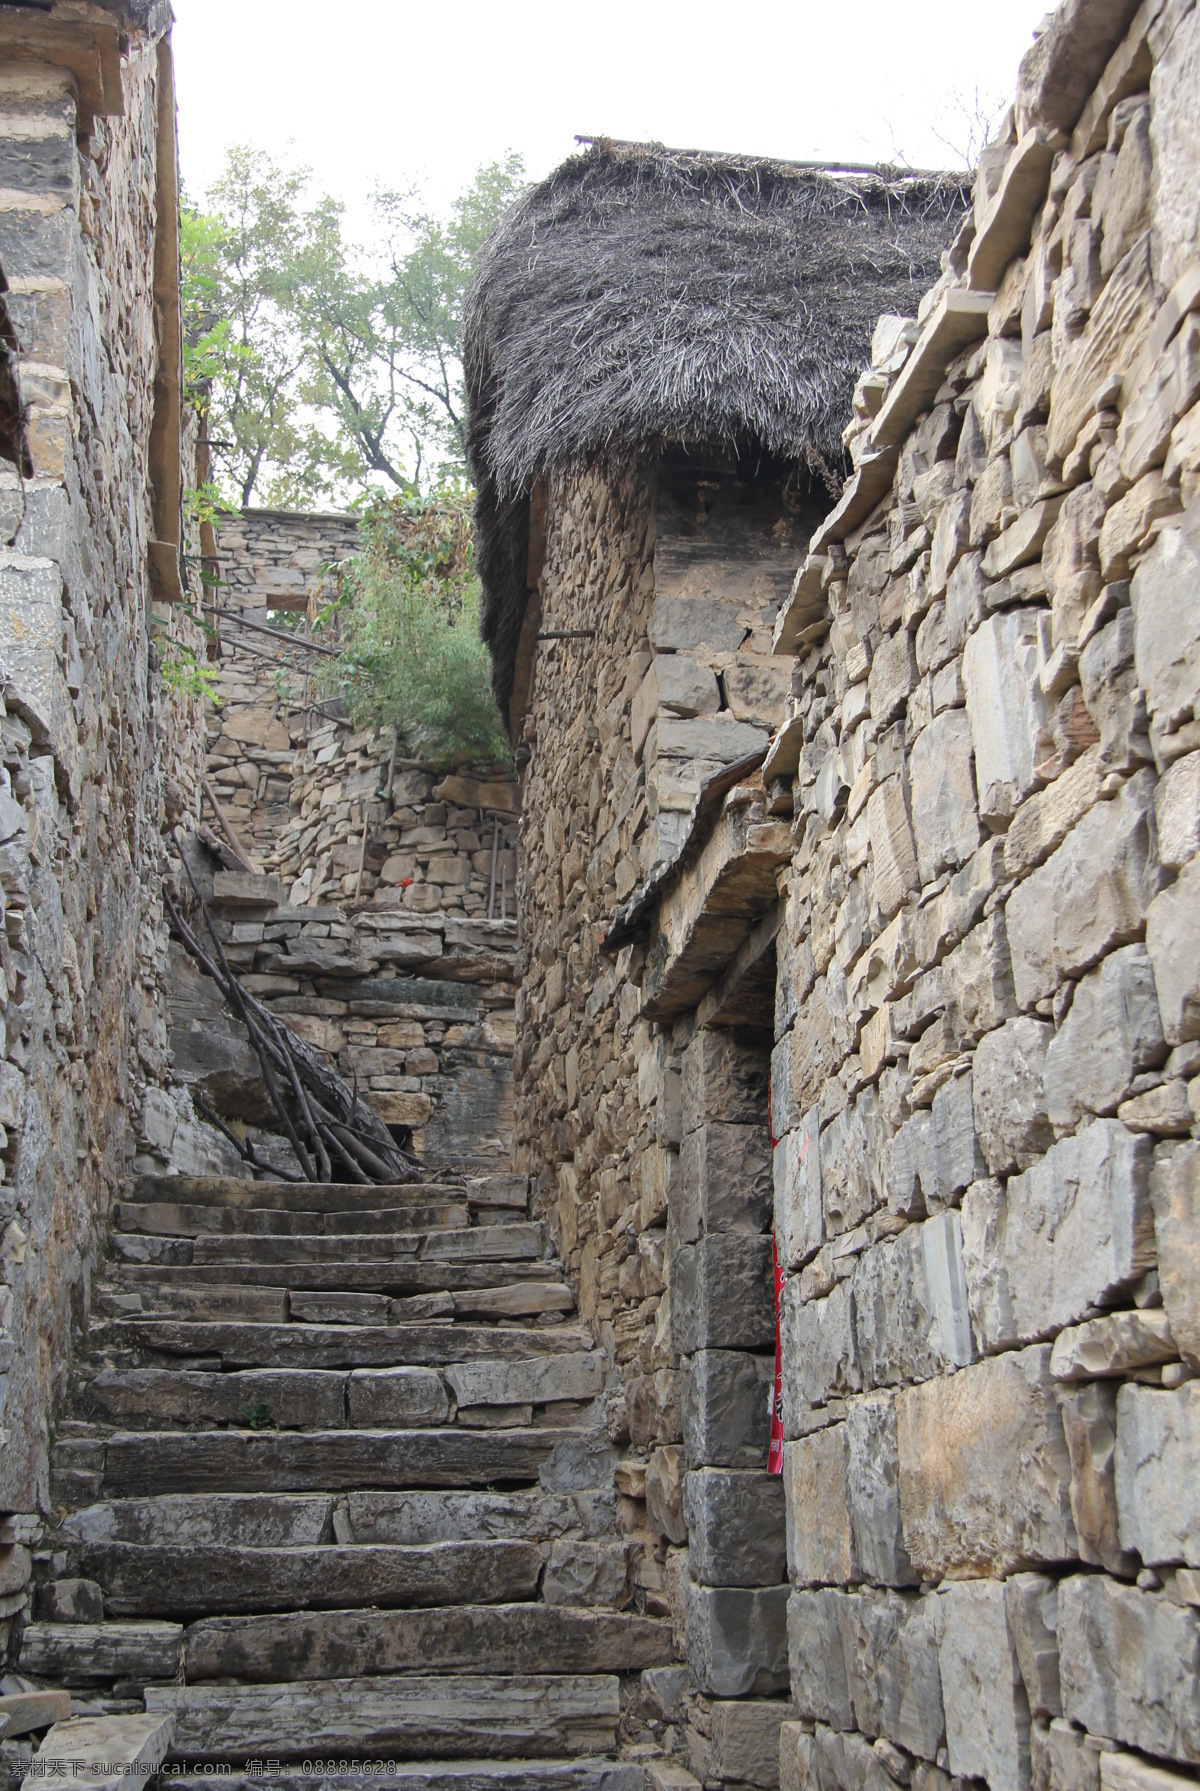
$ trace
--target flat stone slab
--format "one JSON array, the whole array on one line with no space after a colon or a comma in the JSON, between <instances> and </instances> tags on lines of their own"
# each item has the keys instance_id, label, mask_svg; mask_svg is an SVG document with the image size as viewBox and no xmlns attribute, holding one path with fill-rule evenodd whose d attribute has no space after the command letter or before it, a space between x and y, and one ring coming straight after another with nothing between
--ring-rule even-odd
<instances>
[{"instance_id":1,"label":"flat stone slab","mask_svg":"<svg viewBox=\"0 0 1200 1791\"><path fill-rule=\"evenodd\" d=\"M292 1680L323 1680L333 1672L366 1676L435 1668L468 1671L483 1662L494 1672L596 1673L638 1671L671 1663L674 1653L669 1624L633 1614L519 1603L486 1606L464 1605L416 1611L344 1610L243 1617L211 1617L194 1623L185 1634L186 1671L189 1682L228 1677L254 1682L276 1680L282 1671Z\"/></svg>"},{"instance_id":2,"label":"flat stone slab","mask_svg":"<svg viewBox=\"0 0 1200 1791\"><path fill-rule=\"evenodd\" d=\"M19 1663L21 1672L59 1680L72 1687L121 1679L174 1679L181 1668L183 1625L164 1622L145 1622L86 1624L34 1623L27 1624L22 1635Z\"/></svg>"},{"instance_id":3,"label":"flat stone slab","mask_svg":"<svg viewBox=\"0 0 1200 1791\"><path fill-rule=\"evenodd\" d=\"M527 1280L554 1280L561 1272L556 1264L540 1261L500 1260L477 1262L422 1262L402 1259L392 1262L334 1260L327 1263L263 1263L248 1261L178 1266L121 1265L121 1287L142 1293L147 1308L158 1293L187 1292L200 1299L212 1288L244 1289L248 1295L258 1292L264 1302L269 1300L273 1289L385 1292L400 1295L448 1290L453 1292L492 1289Z\"/></svg>"},{"instance_id":4,"label":"flat stone slab","mask_svg":"<svg viewBox=\"0 0 1200 1791\"><path fill-rule=\"evenodd\" d=\"M451 1429L311 1432L307 1433L224 1431L181 1433L116 1433L108 1439L101 1492L113 1496L146 1496L155 1492L202 1492L210 1487L230 1491L321 1491L451 1484L485 1486L498 1481L533 1481L558 1442L576 1436L572 1430L542 1429L485 1432Z\"/></svg>"},{"instance_id":5,"label":"flat stone slab","mask_svg":"<svg viewBox=\"0 0 1200 1791\"><path fill-rule=\"evenodd\" d=\"M217 1373L181 1370L135 1368L104 1371L89 1383L88 1394L102 1412L114 1418L155 1423L207 1424L222 1423L249 1425L256 1412L273 1424L287 1428L337 1428L345 1423L344 1392L347 1374L327 1371L258 1370Z\"/></svg>"},{"instance_id":6,"label":"flat stone slab","mask_svg":"<svg viewBox=\"0 0 1200 1791\"><path fill-rule=\"evenodd\" d=\"M614 1676L571 1675L567 1677L438 1674L231 1687L225 1686L148 1687L145 1694L148 1713L175 1715L174 1757L238 1761L264 1754L286 1760L344 1752L374 1759L406 1753L433 1758L476 1757L482 1744L499 1757L587 1755L613 1747L619 1714L619 1680Z\"/></svg>"},{"instance_id":7,"label":"flat stone slab","mask_svg":"<svg viewBox=\"0 0 1200 1791\"><path fill-rule=\"evenodd\" d=\"M158 1546L273 1548L313 1547L333 1540L331 1523L334 1501L331 1495L300 1495L203 1493L127 1499L93 1505L74 1512L64 1520L61 1533L65 1541L90 1544L127 1543ZM380 1536L364 1540L395 1541L411 1539ZM438 1536L429 1540L455 1540Z\"/></svg>"},{"instance_id":8,"label":"flat stone slab","mask_svg":"<svg viewBox=\"0 0 1200 1791\"><path fill-rule=\"evenodd\" d=\"M176 1722L169 1711L148 1715L133 1714L75 1718L55 1724L46 1735L35 1758L38 1771L27 1774L21 1791L42 1791L46 1778L63 1777L88 1786L93 1791L119 1791L120 1787L136 1789L157 1771L169 1749Z\"/></svg>"},{"instance_id":9,"label":"flat stone slab","mask_svg":"<svg viewBox=\"0 0 1200 1791\"><path fill-rule=\"evenodd\" d=\"M347 1786L377 1787L379 1791L643 1791L644 1768L641 1763L597 1759L572 1761L458 1761L407 1764L393 1773L327 1776L284 1771L271 1774L271 1783L281 1791L344 1791ZM209 1791L211 1776L193 1776L185 1773L172 1777L171 1784L181 1791ZM262 1780L232 1773L219 1781L230 1791L261 1791Z\"/></svg>"},{"instance_id":10,"label":"flat stone slab","mask_svg":"<svg viewBox=\"0 0 1200 1791\"><path fill-rule=\"evenodd\" d=\"M71 1700L68 1691L56 1690L20 1692L0 1697L0 1738L12 1739L66 1720L70 1715Z\"/></svg>"},{"instance_id":11,"label":"flat stone slab","mask_svg":"<svg viewBox=\"0 0 1200 1791\"><path fill-rule=\"evenodd\" d=\"M84 1573L104 1587L106 1607L117 1615L189 1615L217 1610L230 1613L347 1606L401 1607L452 1604L464 1596L483 1603L535 1598L543 1551L529 1541L442 1543L429 1548L381 1545L284 1549L188 1548L115 1543L84 1547L79 1558Z\"/></svg>"},{"instance_id":12,"label":"flat stone slab","mask_svg":"<svg viewBox=\"0 0 1200 1791\"><path fill-rule=\"evenodd\" d=\"M221 1321L185 1323L170 1319L112 1320L106 1330L114 1345L140 1347L167 1355L219 1357L225 1369L244 1367L313 1368L398 1366L403 1365L435 1366L487 1357L506 1360L582 1348L579 1330L567 1325L543 1329L437 1324L359 1326L307 1324L253 1324Z\"/></svg>"},{"instance_id":13,"label":"flat stone slab","mask_svg":"<svg viewBox=\"0 0 1200 1791\"><path fill-rule=\"evenodd\" d=\"M465 1195L453 1190L443 1199L333 1212L272 1206L213 1205L159 1201L146 1203L120 1202L115 1209L114 1221L119 1232L171 1237L234 1235L246 1237L304 1235L346 1236L361 1233L425 1231L434 1228L466 1227L469 1215Z\"/></svg>"}]
</instances>

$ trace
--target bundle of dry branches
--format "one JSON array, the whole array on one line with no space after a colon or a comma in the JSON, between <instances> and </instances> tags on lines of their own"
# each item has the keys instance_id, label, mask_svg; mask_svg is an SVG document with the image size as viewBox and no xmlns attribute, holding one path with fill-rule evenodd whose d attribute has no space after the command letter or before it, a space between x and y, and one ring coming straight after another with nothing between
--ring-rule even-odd
<instances>
[{"instance_id":1,"label":"bundle of dry branches","mask_svg":"<svg viewBox=\"0 0 1200 1791\"><path fill-rule=\"evenodd\" d=\"M185 858L183 862L214 950L206 950L165 889L164 899L172 928L186 950L219 987L232 1013L242 1022L258 1058L267 1092L306 1180L313 1182L350 1181L366 1185L403 1183L418 1179L417 1162L398 1146L385 1125L358 1095L313 1049L243 987L230 965L210 912ZM240 1139L208 1108L205 1115L216 1123L251 1166L277 1176L280 1171L262 1162L249 1141Z\"/></svg>"}]
</instances>

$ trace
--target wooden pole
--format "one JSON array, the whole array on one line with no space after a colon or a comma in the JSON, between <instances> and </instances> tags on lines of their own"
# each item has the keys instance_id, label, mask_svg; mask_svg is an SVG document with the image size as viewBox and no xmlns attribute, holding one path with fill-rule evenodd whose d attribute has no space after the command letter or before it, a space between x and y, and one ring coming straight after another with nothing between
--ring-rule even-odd
<instances>
[{"instance_id":1,"label":"wooden pole","mask_svg":"<svg viewBox=\"0 0 1200 1791\"><path fill-rule=\"evenodd\" d=\"M495 818L492 850L488 910L488 920L493 920L496 892L500 825L499 819Z\"/></svg>"},{"instance_id":2,"label":"wooden pole","mask_svg":"<svg viewBox=\"0 0 1200 1791\"><path fill-rule=\"evenodd\" d=\"M365 811L355 891L355 900L360 899L364 873L369 821L368 816Z\"/></svg>"},{"instance_id":3,"label":"wooden pole","mask_svg":"<svg viewBox=\"0 0 1200 1791\"><path fill-rule=\"evenodd\" d=\"M217 819L222 831L233 850L242 861L244 869L251 874L258 875L263 874L261 869L249 855L232 826L222 806L208 777L204 776L202 782L204 791Z\"/></svg>"}]
</instances>

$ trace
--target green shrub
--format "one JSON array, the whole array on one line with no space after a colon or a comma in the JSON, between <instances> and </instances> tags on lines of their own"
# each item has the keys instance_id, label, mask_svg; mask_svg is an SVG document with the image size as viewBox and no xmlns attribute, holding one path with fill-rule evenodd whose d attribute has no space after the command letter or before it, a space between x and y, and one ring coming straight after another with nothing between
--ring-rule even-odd
<instances>
[{"instance_id":1,"label":"green shrub","mask_svg":"<svg viewBox=\"0 0 1200 1791\"><path fill-rule=\"evenodd\" d=\"M357 724L374 723L396 731L406 753L435 764L507 764L511 753L490 687L488 654L479 636L480 585L475 573L470 493L452 488L424 496L406 494L378 501L362 516L362 551L340 569L340 592L325 617L336 621L340 655L321 676L326 695L340 696Z\"/></svg>"}]
</instances>

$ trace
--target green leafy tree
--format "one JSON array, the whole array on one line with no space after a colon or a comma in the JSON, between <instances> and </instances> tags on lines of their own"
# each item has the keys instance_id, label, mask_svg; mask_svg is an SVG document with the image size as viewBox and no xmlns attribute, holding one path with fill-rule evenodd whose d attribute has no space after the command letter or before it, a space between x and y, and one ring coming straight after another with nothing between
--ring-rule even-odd
<instances>
[{"instance_id":1,"label":"green leafy tree","mask_svg":"<svg viewBox=\"0 0 1200 1791\"><path fill-rule=\"evenodd\" d=\"M460 488L421 496L409 492L378 500L362 517L362 552L341 568L341 593L323 620L336 623L342 656L321 674L326 695L342 699L357 723L393 728L408 751L433 763L507 763L509 749L490 687L488 657L479 635L479 583L475 573L470 497Z\"/></svg>"},{"instance_id":2,"label":"green leafy tree","mask_svg":"<svg viewBox=\"0 0 1200 1791\"><path fill-rule=\"evenodd\" d=\"M523 163L513 154L481 169L444 220L421 208L412 192L380 191L373 202L379 230L378 270L369 276L366 257L348 252L341 233L341 208L325 199L310 219L307 251L296 260L290 299L310 352L309 400L332 418L338 439L358 458L362 480L378 475L399 490L466 476L465 405L459 344L463 306L482 243L523 187Z\"/></svg>"},{"instance_id":3,"label":"green leafy tree","mask_svg":"<svg viewBox=\"0 0 1200 1791\"><path fill-rule=\"evenodd\" d=\"M185 211L182 244L189 383L207 407L219 488L228 501L297 507L373 487L412 492L465 476L464 406L459 341L463 303L483 240L520 189L523 166L515 155L482 169L442 220L420 207L412 193L380 192L374 203L379 229L370 248L348 240L342 204L326 196L311 199L309 173L244 146L229 149L224 174L208 195L206 209Z\"/></svg>"}]
</instances>

